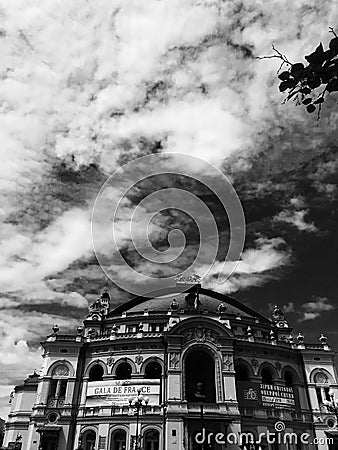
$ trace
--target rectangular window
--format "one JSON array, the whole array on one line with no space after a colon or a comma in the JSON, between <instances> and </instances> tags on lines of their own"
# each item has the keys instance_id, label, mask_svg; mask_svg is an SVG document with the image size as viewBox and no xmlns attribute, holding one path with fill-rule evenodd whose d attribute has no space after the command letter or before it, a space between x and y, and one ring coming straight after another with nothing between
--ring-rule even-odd
<instances>
[{"instance_id":1,"label":"rectangular window","mask_svg":"<svg viewBox=\"0 0 338 450\"><path fill-rule=\"evenodd\" d=\"M49 393L49 397L55 398L56 395L57 385L58 380L54 379L53 378L50 382Z\"/></svg>"},{"instance_id":2,"label":"rectangular window","mask_svg":"<svg viewBox=\"0 0 338 450\"><path fill-rule=\"evenodd\" d=\"M331 401L330 394L329 396L330 388L326 387L324 388L325 396L325 397L327 401Z\"/></svg>"},{"instance_id":3,"label":"rectangular window","mask_svg":"<svg viewBox=\"0 0 338 450\"><path fill-rule=\"evenodd\" d=\"M126 328L126 332L129 333L136 333L137 331L137 326L135 325L127 325Z\"/></svg>"},{"instance_id":4,"label":"rectangular window","mask_svg":"<svg viewBox=\"0 0 338 450\"><path fill-rule=\"evenodd\" d=\"M317 387L316 386L316 391L318 403L321 404L323 403L322 392L321 393L321 388Z\"/></svg>"},{"instance_id":5,"label":"rectangular window","mask_svg":"<svg viewBox=\"0 0 338 450\"><path fill-rule=\"evenodd\" d=\"M66 394L67 384L67 380L61 380L61 382L59 383L61 383L59 395L60 398L65 398Z\"/></svg>"},{"instance_id":6,"label":"rectangular window","mask_svg":"<svg viewBox=\"0 0 338 450\"><path fill-rule=\"evenodd\" d=\"M162 323L158 324L157 323L153 323L149 325L149 328L150 332L163 332L164 330L164 326L166 326Z\"/></svg>"}]
</instances>

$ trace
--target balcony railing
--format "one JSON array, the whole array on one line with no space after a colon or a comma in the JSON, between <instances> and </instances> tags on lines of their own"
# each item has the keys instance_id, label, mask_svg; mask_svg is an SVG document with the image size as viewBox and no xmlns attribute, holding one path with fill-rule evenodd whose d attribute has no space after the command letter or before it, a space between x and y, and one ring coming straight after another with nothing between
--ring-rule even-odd
<instances>
[{"instance_id":1,"label":"balcony railing","mask_svg":"<svg viewBox=\"0 0 338 450\"><path fill-rule=\"evenodd\" d=\"M254 418L262 418L260 419L268 418L284 420L288 421L307 422L312 422L311 414L309 413L299 412L288 409L270 408L240 408L239 409L242 416Z\"/></svg>"},{"instance_id":2,"label":"balcony railing","mask_svg":"<svg viewBox=\"0 0 338 450\"><path fill-rule=\"evenodd\" d=\"M79 412L79 416L86 417L104 417L111 416L124 415L129 416L134 414L133 408L126 406L103 406L101 407L86 407L82 408ZM163 408L158 405L149 405L140 409L140 416L153 415L159 415L163 414Z\"/></svg>"},{"instance_id":3,"label":"balcony railing","mask_svg":"<svg viewBox=\"0 0 338 450\"><path fill-rule=\"evenodd\" d=\"M163 331L161 332L143 331L141 332L119 332L114 335L116 339L135 339L139 338L140 334L141 334L143 338L152 338L150 337L157 338L163 336ZM110 340L112 335L109 333L104 333L90 338L92 342L93 341Z\"/></svg>"}]
</instances>

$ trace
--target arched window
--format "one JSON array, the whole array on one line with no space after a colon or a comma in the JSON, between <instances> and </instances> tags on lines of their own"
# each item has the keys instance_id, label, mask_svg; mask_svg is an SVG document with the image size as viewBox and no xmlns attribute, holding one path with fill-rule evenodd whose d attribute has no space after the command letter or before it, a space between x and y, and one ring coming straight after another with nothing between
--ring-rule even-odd
<instances>
[{"instance_id":1,"label":"arched window","mask_svg":"<svg viewBox=\"0 0 338 450\"><path fill-rule=\"evenodd\" d=\"M52 379L50 380L48 396L48 402L50 405L56 402L65 400L66 395L68 378L69 376L69 369L66 364L60 363L53 369L52 374Z\"/></svg>"},{"instance_id":2,"label":"arched window","mask_svg":"<svg viewBox=\"0 0 338 450\"><path fill-rule=\"evenodd\" d=\"M200 350L195 350L188 354L185 361L185 391L187 402L201 402L214 403L216 398L215 379L215 366L214 359L206 351Z\"/></svg>"},{"instance_id":3,"label":"arched window","mask_svg":"<svg viewBox=\"0 0 338 450\"><path fill-rule=\"evenodd\" d=\"M119 364L116 370L116 378L121 380L124 379L129 379L131 378L132 370L131 366L129 363L125 362L120 364Z\"/></svg>"},{"instance_id":4,"label":"arched window","mask_svg":"<svg viewBox=\"0 0 338 450\"><path fill-rule=\"evenodd\" d=\"M313 379L316 385L315 389L319 406L321 409L321 405L326 401L331 401L330 394L330 385L328 376L324 373L324 372L320 371L316 373L315 374L313 378Z\"/></svg>"},{"instance_id":5,"label":"arched window","mask_svg":"<svg viewBox=\"0 0 338 450\"><path fill-rule=\"evenodd\" d=\"M145 368L145 377L151 379L157 379L161 378L162 370L162 368L160 364L156 361L152 361L148 363Z\"/></svg>"},{"instance_id":6,"label":"arched window","mask_svg":"<svg viewBox=\"0 0 338 450\"><path fill-rule=\"evenodd\" d=\"M90 429L83 434L82 440L82 444L83 450L94 450L95 448L96 437L96 433Z\"/></svg>"},{"instance_id":7,"label":"arched window","mask_svg":"<svg viewBox=\"0 0 338 450\"><path fill-rule=\"evenodd\" d=\"M288 387L293 387L294 383L294 378L291 372L289 371L285 371L284 376L285 386Z\"/></svg>"},{"instance_id":8,"label":"arched window","mask_svg":"<svg viewBox=\"0 0 338 450\"><path fill-rule=\"evenodd\" d=\"M314 382L317 384L326 384L328 383L328 379L327 375L323 372L317 372L314 376Z\"/></svg>"},{"instance_id":9,"label":"arched window","mask_svg":"<svg viewBox=\"0 0 338 450\"><path fill-rule=\"evenodd\" d=\"M235 366L235 380L238 381L249 381L249 376L247 368L244 365L240 364Z\"/></svg>"},{"instance_id":10,"label":"arched window","mask_svg":"<svg viewBox=\"0 0 338 450\"><path fill-rule=\"evenodd\" d=\"M99 364L95 364L90 370L89 375L89 381L102 381L103 377L104 371L103 367Z\"/></svg>"},{"instance_id":11,"label":"arched window","mask_svg":"<svg viewBox=\"0 0 338 450\"><path fill-rule=\"evenodd\" d=\"M118 429L113 432L111 441L110 450L126 450L126 442L127 436L126 431L122 429Z\"/></svg>"},{"instance_id":12,"label":"arched window","mask_svg":"<svg viewBox=\"0 0 338 450\"><path fill-rule=\"evenodd\" d=\"M159 450L159 432L156 430L149 430L145 432L144 437L144 450Z\"/></svg>"},{"instance_id":13,"label":"arched window","mask_svg":"<svg viewBox=\"0 0 338 450\"><path fill-rule=\"evenodd\" d=\"M263 368L261 372L262 382L264 384L273 384L273 376L271 370L267 368Z\"/></svg>"}]
</instances>

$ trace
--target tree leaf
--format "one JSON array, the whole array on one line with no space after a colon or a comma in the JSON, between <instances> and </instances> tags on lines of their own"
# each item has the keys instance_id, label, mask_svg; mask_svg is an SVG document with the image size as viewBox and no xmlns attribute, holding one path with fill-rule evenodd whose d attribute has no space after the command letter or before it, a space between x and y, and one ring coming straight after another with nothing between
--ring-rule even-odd
<instances>
[{"instance_id":1,"label":"tree leaf","mask_svg":"<svg viewBox=\"0 0 338 450\"><path fill-rule=\"evenodd\" d=\"M337 78L333 78L327 85L326 90L329 92L334 92L338 91L338 80Z\"/></svg>"},{"instance_id":2,"label":"tree leaf","mask_svg":"<svg viewBox=\"0 0 338 450\"><path fill-rule=\"evenodd\" d=\"M280 74L278 76L279 79L284 81L289 79L291 75L290 75L289 71L285 71Z\"/></svg>"},{"instance_id":3,"label":"tree leaf","mask_svg":"<svg viewBox=\"0 0 338 450\"><path fill-rule=\"evenodd\" d=\"M280 92L284 92L285 90L289 88L289 84L288 81L282 81L279 86L279 90Z\"/></svg>"},{"instance_id":4,"label":"tree leaf","mask_svg":"<svg viewBox=\"0 0 338 450\"><path fill-rule=\"evenodd\" d=\"M321 80L323 84L326 84L330 82L331 80L335 75L334 70L324 69L321 74Z\"/></svg>"},{"instance_id":5,"label":"tree leaf","mask_svg":"<svg viewBox=\"0 0 338 450\"><path fill-rule=\"evenodd\" d=\"M297 64L293 64L291 67L290 73L293 77L298 78L301 76L304 70L304 65L301 63L295 63Z\"/></svg>"},{"instance_id":6,"label":"tree leaf","mask_svg":"<svg viewBox=\"0 0 338 450\"><path fill-rule=\"evenodd\" d=\"M305 59L312 65L321 65L325 60L326 59L324 50L323 49L322 43L320 43L317 47L314 52L309 55L305 56Z\"/></svg>"},{"instance_id":7,"label":"tree leaf","mask_svg":"<svg viewBox=\"0 0 338 450\"><path fill-rule=\"evenodd\" d=\"M314 89L320 86L321 84L321 80L319 76L315 74L312 74L307 77L307 83L309 87L309 88Z\"/></svg>"},{"instance_id":8,"label":"tree leaf","mask_svg":"<svg viewBox=\"0 0 338 450\"><path fill-rule=\"evenodd\" d=\"M306 107L306 108L309 113L313 113L316 109L316 107L312 104L311 104Z\"/></svg>"},{"instance_id":9,"label":"tree leaf","mask_svg":"<svg viewBox=\"0 0 338 450\"><path fill-rule=\"evenodd\" d=\"M333 38L330 42L329 45L330 50L336 55L338 54L338 37Z\"/></svg>"}]
</instances>

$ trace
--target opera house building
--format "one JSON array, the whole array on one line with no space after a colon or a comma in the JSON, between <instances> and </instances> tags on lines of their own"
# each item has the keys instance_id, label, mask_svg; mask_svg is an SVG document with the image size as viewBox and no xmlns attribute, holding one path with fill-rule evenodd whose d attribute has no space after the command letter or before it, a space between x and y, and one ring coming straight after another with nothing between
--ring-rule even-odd
<instances>
[{"instance_id":1,"label":"opera house building","mask_svg":"<svg viewBox=\"0 0 338 450\"><path fill-rule=\"evenodd\" d=\"M189 276L179 282L188 284L184 293L175 289L161 297L139 297L111 309L109 293L105 292L90 306L89 314L73 334L65 334L56 326L43 343L42 368L15 387L10 413L7 419L3 448L27 450L162 450L248 449L267 450L335 449L338 441L337 410L338 386L332 351L324 335L318 336L317 343L309 343L301 333L294 333L282 311L276 306L268 318L230 297L204 288L198 279Z\"/></svg>"}]
</instances>

